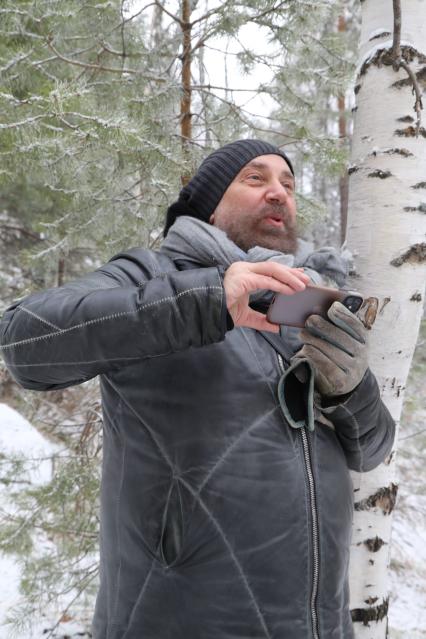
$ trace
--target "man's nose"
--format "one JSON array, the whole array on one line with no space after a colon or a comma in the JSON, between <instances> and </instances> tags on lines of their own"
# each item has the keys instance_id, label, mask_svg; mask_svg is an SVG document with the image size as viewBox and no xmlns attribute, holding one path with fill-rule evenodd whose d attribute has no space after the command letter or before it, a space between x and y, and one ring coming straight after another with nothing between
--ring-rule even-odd
<instances>
[{"instance_id":1,"label":"man's nose","mask_svg":"<svg viewBox=\"0 0 426 639\"><path fill-rule=\"evenodd\" d=\"M268 202L285 203L289 196L288 190L286 188L279 180L272 182L268 186L267 193L266 191L265 197Z\"/></svg>"}]
</instances>

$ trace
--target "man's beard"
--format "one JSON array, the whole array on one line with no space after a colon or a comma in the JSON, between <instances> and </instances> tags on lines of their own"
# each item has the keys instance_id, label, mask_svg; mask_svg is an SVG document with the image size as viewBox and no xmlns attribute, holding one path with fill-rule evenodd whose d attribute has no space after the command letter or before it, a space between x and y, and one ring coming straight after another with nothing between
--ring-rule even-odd
<instances>
[{"instance_id":1,"label":"man's beard","mask_svg":"<svg viewBox=\"0 0 426 639\"><path fill-rule=\"evenodd\" d=\"M229 238L240 248L246 252L255 246L259 246L289 254L294 254L297 249L297 231L296 224L287 214L284 206L280 205L267 205L260 210L256 215L249 219L243 217L239 218L238 213L228 222L226 232ZM265 221L268 216L280 217L284 223L284 227L277 227L267 223Z\"/></svg>"}]
</instances>

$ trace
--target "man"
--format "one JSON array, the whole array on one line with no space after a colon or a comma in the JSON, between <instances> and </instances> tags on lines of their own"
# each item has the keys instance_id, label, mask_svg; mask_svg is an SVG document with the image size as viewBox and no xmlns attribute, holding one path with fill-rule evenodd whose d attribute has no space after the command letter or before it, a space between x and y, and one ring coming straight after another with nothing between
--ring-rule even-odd
<instances>
[{"instance_id":1,"label":"man","mask_svg":"<svg viewBox=\"0 0 426 639\"><path fill-rule=\"evenodd\" d=\"M392 447L394 427L366 361L365 330L360 320L337 303L329 311L330 321L311 315L299 337L268 322L264 314L272 291L290 295L321 278L317 271L340 280L344 269L337 256L326 250L309 256L296 236L295 184L291 162L279 148L256 139L233 142L210 155L168 211L164 241L159 252L136 248L122 253L93 273L59 288L31 295L5 312L0 332L4 357L14 377L26 388L40 390L64 388L100 374L104 414L103 475L101 495L101 580L93 626L94 639L349 639L353 636L349 609L347 575L352 513L352 488L347 467L366 471L381 463Z\"/></svg>"}]
</instances>

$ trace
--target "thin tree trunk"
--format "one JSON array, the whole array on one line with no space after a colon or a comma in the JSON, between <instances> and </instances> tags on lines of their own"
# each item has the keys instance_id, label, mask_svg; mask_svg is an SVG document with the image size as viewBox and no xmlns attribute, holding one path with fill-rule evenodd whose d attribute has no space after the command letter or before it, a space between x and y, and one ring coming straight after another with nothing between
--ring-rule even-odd
<instances>
[{"instance_id":1,"label":"thin tree trunk","mask_svg":"<svg viewBox=\"0 0 426 639\"><path fill-rule=\"evenodd\" d=\"M423 211L425 194L426 156L425 129L421 127L419 137L415 136L414 99L408 73L401 67L398 72L393 69L391 56L393 24L392 4L387 0L365 0L362 4L362 24L358 78L355 91L357 96L350 175L349 210L347 241L355 259L352 285L366 295L379 297L377 316L370 337L370 365L378 380L383 399L398 425L401 413L404 391L421 320L426 274L426 218ZM396 499L397 487L394 475L396 445L388 460L376 470L363 474L353 474L355 494L355 509L350 571L351 603L356 639L384 639L387 635L388 588L387 581L391 535L391 515ZM425 77L426 65L424 46L426 39L426 21L418 18L424 14L424 2L420 0L404 0L402 20L402 56L419 77Z\"/></svg>"},{"instance_id":2,"label":"thin tree trunk","mask_svg":"<svg viewBox=\"0 0 426 639\"><path fill-rule=\"evenodd\" d=\"M345 174L340 177L339 182L340 206L340 223L341 241L343 242L346 236L348 203L348 188L349 184L347 170ZM347 123L346 112L345 95L341 94L338 98L339 126L339 138L342 145L346 145L347 139ZM341 33L346 31L346 21L344 16L340 15L338 19L338 31Z\"/></svg>"},{"instance_id":3,"label":"thin tree trunk","mask_svg":"<svg viewBox=\"0 0 426 639\"><path fill-rule=\"evenodd\" d=\"M64 282L65 270L65 259L62 257L58 259L57 282L57 287L61 286Z\"/></svg>"},{"instance_id":4,"label":"thin tree trunk","mask_svg":"<svg viewBox=\"0 0 426 639\"><path fill-rule=\"evenodd\" d=\"M190 24L191 11L190 0L182 0L181 26L183 37L182 66L182 87L181 108L180 112L181 132L184 158L188 166L190 155L189 143L192 138L192 124L191 101L191 63L192 59L191 44L191 22ZM186 169L181 177L182 184L184 185L189 181L190 177Z\"/></svg>"}]
</instances>

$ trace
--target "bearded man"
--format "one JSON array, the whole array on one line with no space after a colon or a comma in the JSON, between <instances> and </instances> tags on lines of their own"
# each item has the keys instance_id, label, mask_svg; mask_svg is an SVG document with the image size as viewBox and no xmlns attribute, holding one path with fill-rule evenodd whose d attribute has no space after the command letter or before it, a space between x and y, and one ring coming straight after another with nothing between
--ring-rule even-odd
<instances>
[{"instance_id":1,"label":"bearded man","mask_svg":"<svg viewBox=\"0 0 426 639\"><path fill-rule=\"evenodd\" d=\"M295 182L291 162L279 148L260 140L242 140L226 145L208 156L168 210L163 243L158 251L136 248L120 253L95 272L63 286L34 294L7 309L1 325L2 350L11 373L24 388L46 391L70 386L100 375L104 420L100 549L101 575L93 626L93 639L351 639L353 635L348 592L348 563L353 505L349 468L366 472L381 463L391 451L395 424L380 399L377 383L367 364L366 331L361 321L338 302L331 306L328 320L312 314L301 333L270 323L264 314L274 292L290 295L327 276L342 286L347 269L337 253L326 249L311 253L296 234Z\"/></svg>"}]
</instances>

